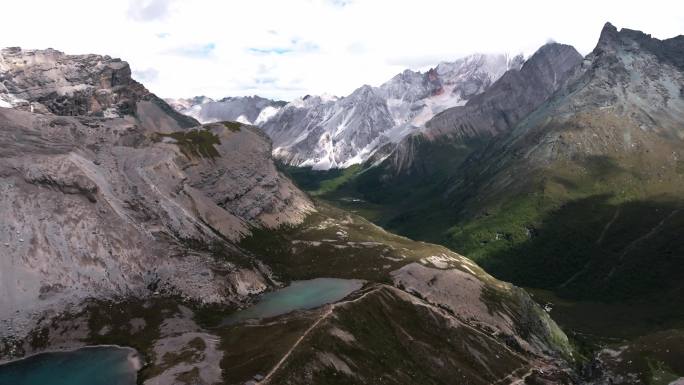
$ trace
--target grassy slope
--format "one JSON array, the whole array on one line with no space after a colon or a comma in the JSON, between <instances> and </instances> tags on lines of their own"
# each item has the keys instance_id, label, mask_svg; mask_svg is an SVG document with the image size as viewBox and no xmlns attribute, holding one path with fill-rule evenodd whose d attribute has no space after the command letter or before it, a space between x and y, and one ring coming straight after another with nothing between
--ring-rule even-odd
<instances>
[{"instance_id":1,"label":"grassy slope","mask_svg":"<svg viewBox=\"0 0 684 385\"><path fill-rule=\"evenodd\" d=\"M250 252L273 268L279 277L288 280L310 279L316 277L359 278L375 283L392 283L389 273L411 262L417 262L428 256L448 254L456 256L441 246L414 241L389 233L358 217L325 204L319 204L317 213L311 215L302 225L273 232L257 232L241 242L240 247ZM517 330L524 335L526 326L533 327L528 331L538 336L540 329L559 330L553 325L543 326L534 311L544 312L539 308L531 306L517 291L495 280L474 265L469 265L467 269L458 263L453 266L465 272L474 271L488 286L481 294L481 299L491 312L503 313L515 321ZM376 346L373 339L363 338L358 347L367 354L373 354L374 349L380 354L397 354L408 348L380 343ZM409 333L418 333L423 327L408 323L401 326ZM558 344L559 349L567 349L567 342L564 338L558 341L553 340L552 344ZM362 319L369 310L359 304L358 316ZM358 360L359 355L352 355L354 365L362 365L363 360ZM367 374L383 368L359 368ZM407 357L406 360L413 360L412 365L421 365L416 357ZM390 306L389 312L403 312L402 308ZM348 330L356 331L356 326L345 325ZM410 382L407 377L398 383ZM413 368L423 372L426 368ZM370 323L376 320L363 320ZM385 331L378 328L378 333ZM433 340L435 335L427 339ZM492 345L491 349L498 349Z\"/></svg>"},{"instance_id":2,"label":"grassy slope","mask_svg":"<svg viewBox=\"0 0 684 385\"><path fill-rule=\"evenodd\" d=\"M192 130L180 132L166 133L156 133L155 141L165 137L174 139L176 144L184 155L190 159L195 158L208 158L212 159L221 156L214 145L219 145L220 141L217 135L208 130L200 129L202 130Z\"/></svg>"},{"instance_id":3,"label":"grassy slope","mask_svg":"<svg viewBox=\"0 0 684 385\"><path fill-rule=\"evenodd\" d=\"M684 246L676 234L683 218L679 210L682 205L681 194L684 190L684 178L674 168L658 167L645 167L638 156L632 159L592 158L587 160L558 162L534 175L535 181L525 193L492 198L477 209L482 215L465 218L447 230L445 242L450 246L470 256L496 276L526 286L554 289L568 297L619 300L646 296L666 290L681 290L677 277L684 273Z\"/></svg>"},{"instance_id":4,"label":"grassy slope","mask_svg":"<svg viewBox=\"0 0 684 385\"><path fill-rule=\"evenodd\" d=\"M361 165L354 165L345 169L315 170L309 167L304 167L282 166L283 171L296 181L300 187L307 191L311 196L320 196L334 192L351 179L356 176L361 169Z\"/></svg>"},{"instance_id":5,"label":"grassy slope","mask_svg":"<svg viewBox=\"0 0 684 385\"><path fill-rule=\"evenodd\" d=\"M496 277L530 287L539 303L553 302L552 315L572 337L585 357L605 346L621 346L630 340L628 352L643 383L660 385L662 379L684 375L677 364L682 352L676 349L665 353L660 331L674 329L670 332L679 336L684 328L684 292L681 278L684 274L684 240L681 236L684 220L684 173L681 162L672 163L650 157L646 151L626 156L605 156L557 162L542 171L518 174L524 187L500 191L481 200L456 194L449 206L434 199L410 201L381 203L369 216L361 209L358 213L386 225L391 229L418 239L439 242L472 258ZM349 181L336 191L321 195L337 205L341 203L336 197L361 193ZM639 335L651 342L648 348L634 347ZM378 212L400 213L391 220L378 216ZM635 371L618 365L615 370L622 373Z\"/></svg>"},{"instance_id":6,"label":"grassy slope","mask_svg":"<svg viewBox=\"0 0 684 385\"><path fill-rule=\"evenodd\" d=\"M449 252L441 246L415 241L392 234L359 217L322 203L318 205L318 212L311 214L302 225L288 228L282 228L277 231L259 230L253 231L253 235L243 240L239 246L253 254L272 268L280 278L287 280L297 280L321 277L354 278L383 283L391 283L389 273L411 262L416 262L426 257ZM492 279L488 275L482 272L482 280Z\"/></svg>"},{"instance_id":7,"label":"grassy slope","mask_svg":"<svg viewBox=\"0 0 684 385\"><path fill-rule=\"evenodd\" d=\"M643 154L631 157L592 157L579 161L555 162L552 167L533 173L520 173L512 187L478 197L465 187L447 196L444 174L438 174L431 183L424 182L420 188L411 188L416 182L400 181L385 188L400 191L392 193L405 199L377 200L373 203L344 201L339 197L352 196L368 198L359 186L368 175L358 174L334 191L321 194L322 198L346 208L357 206L356 212L398 233L417 239L440 243L473 259L495 276L519 285L557 290L561 294L578 298L597 297L606 301L646 296L664 290L679 290L676 277L684 273L684 245L678 241L677 230L684 219L681 196L684 191L684 176L680 167L667 167L663 164L645 164ZM611 279L604 283L604 275L612 274Z\"/></svg>"},{"instance_id":8,"label":"grassy slope","mask_svg":"<svg viewBox=\"0 0 684 385\"><path fill-rule=\"evenodd\" d=\"M338 384L362 383L427 384L442 384L462 381L472 384L489 384L515 371L525 372L528 367L524 360L513 351L502 349L495 341L471 328L451 324L448 315L442 311L412 304L390 289L381 289L369 294L360 301L337 307L334 317L330 317L310 335L306 343L307 349L298 349L275 379L277 383L298 383L301 377L310 377L313 383ZM334 361L339 367L346 367L348 371L335 370ZM336 333L346 336L346 340L332 336Z\"/></svg>"}]
</instances>

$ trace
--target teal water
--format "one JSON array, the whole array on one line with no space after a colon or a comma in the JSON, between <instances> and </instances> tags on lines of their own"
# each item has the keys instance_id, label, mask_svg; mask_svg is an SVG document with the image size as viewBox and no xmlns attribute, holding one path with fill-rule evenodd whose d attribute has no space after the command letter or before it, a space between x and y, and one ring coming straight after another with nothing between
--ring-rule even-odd
<instances>
[{"instance_id":1,"label":"teal water","mask_svg":"<svg viewBox=\"0 0 684 385\"><path fill-rule=\"evenodd\" d=\"M139 363L137 354L134 349L110 346L98 346L82 348L75 351L42 353L19 360L0 365L0 385L135 385Z\"/></svg>"},{"instance_id":2,"label":"teal water","mask_svg":"<svg viewBox=\"0 0 684 385\"><path fill-rule=\"evenodd\" d=\"M42 353L19 360L0 365L0 385L136 385L137 371L141 365L134 349L111 346L95 346L64 352ZM328 278L318 278L313 280L295 281L285 288L263 295L255 305L235 313L224 320L224 324L234 324L251 319L268 318L287 313L295 310L316 308L327 303L337 302L363 286L364 281Z\"/></svg>"},{"instance_id":3,"label":"teal water","mask_svg":"<svg viewBox=\"0 0 684 385\"><path fill-rule=\"evenodd\" d=\"M254 305L231 315L224 320L224 324L235 324L251 319L268 318L287 313L295 310L315 308L325 304L339 301L354 291L360 289L365 281L359 280L338 279L332 278L318 278L313 280L295 281L285 288L266 294Z\"/></svg>"}]
</instances>

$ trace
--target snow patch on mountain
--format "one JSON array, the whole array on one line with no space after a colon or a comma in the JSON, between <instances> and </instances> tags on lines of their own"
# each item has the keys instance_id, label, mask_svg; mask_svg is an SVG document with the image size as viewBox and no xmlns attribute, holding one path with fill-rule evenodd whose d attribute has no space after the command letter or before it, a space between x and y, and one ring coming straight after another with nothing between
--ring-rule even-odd
<instances>
[{"instance_id":1,"label":"snow patch on mountain","mask_svg":"<svg viewBox=\"0 0 684 385\"><path fill-rule=\"evenodd\" d=\"M258 125L265 123L267 121L275 115L280 109L279 107L269 106L267 106L260 112L257 118L253 123L253 124Z\"/></svg>"},{"instance_id":2,"label":"snow patch on mountain","mask_svg":"<svg viewBox=\"0 0 684 385\"><path fill-rule=\"evenodd\" d=\"M0 107L7 108L14 108L18 106L30 106L30 102L24 99L19 98L12 94L7 91L1 83L0 86L0 102Z\"/></svg>"},{"instance_id":3,"label":"snow patch on mountain","mask_svg":"<svg viewBox=\"0 0 684 385\"><path fill-rule=\"evenodd\" d=\"M245 124L259 124L264 122L274 115L285 103L285 102L271 100L257 96L237 97L229 97L218 100L214 100L205 96L198 96L198 97L183 99L165 99L176 111L192 117L203 123L209 123L221 121L238 121Z\"/></svg>"}]
</instances>

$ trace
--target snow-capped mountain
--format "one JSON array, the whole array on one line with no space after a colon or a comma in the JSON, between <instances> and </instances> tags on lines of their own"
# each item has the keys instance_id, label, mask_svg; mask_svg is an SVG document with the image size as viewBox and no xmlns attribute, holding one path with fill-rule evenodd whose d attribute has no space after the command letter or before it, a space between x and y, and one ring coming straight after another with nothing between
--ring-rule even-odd
<instances>
[{"instance_id":1,"label":"snow-capped mountain","mask_svg":"<svg viewBox=\"0 0 684 385\"><path fill-rule=\"evenodd\" d=\"M257 96L237 97L227 97L217 101L205 96L197 96L192 98L170 99L165 99L176 111L196 119L202 123L209 123L221 121L237 121L246 124L260 125L275 115L282 106L286 104L284 101L275 101Z\"/></svg>"},{"instance_id":2,"label":"snow-capped mountain","mask_svg":"<svg viewBox=\"0 0 684 385\"><path fill-rule=\"evenodd\" d=\"M378 87L362 86L345 98L307 96L289 103L261 125L274 141L274 156L288 164L298 166L310 166L317 169L342 168L365 161L379 148L389 143L395 143L421 127L436 114L448 108L465 104L471 97L484 91L508 70L514 68L519 69L524 61L522 55L512 56L501 54L490 55L476 54L451 62L444 62L426 72L406 70Z\"/></svg>"},{"instance_id":3,"label":"snow-capped mountain","mask_svg":"<svg viewBox=\"0 0 684 385\"><path fill-rule=\"evenodd\" d=\"M420 131L405 137L394 146L388 146L375 154L370 163L380 166L382 178L388 183L396 177L414 179L419 175L424 176L442 172L442 164L446 164L450 168L465 160L464 156L496 136L508 133L515 125L541 105L564 85L573 74L574 69L583 61L581 54L572 46L556 43L548 43L540 48L526 60L521 68L508 71L484 91L469 99L466 104L452 107L438 113L424 124ZM448 161L434 155L448 147L447 155L456 157Z\"/></svg>"}]
</instances>

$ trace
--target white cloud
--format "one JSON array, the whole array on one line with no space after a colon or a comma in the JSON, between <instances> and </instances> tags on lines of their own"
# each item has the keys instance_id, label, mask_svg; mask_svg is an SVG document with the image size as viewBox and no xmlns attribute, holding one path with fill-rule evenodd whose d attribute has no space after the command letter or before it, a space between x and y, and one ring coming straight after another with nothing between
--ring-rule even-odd
<instances>
[{"instance_id":1,"label":"white cloud","mask_svg":"<svg viewBox=\"0 0 684 385\"><path fill-rule=\"evenodd\" d=\"M132 76L139 81L146 83L151 83L157 80L159 73L156 69L152 68L148 68L143 70L133 70Z\"/></svg>"},{"instance_id":2,"label":"white cloud","mask_svg":"<svg viewBox=\"0 0 684 385\"><path fill-rule=\"evenodd\" d=\"M617 26L642 30L661 39L684 33L684 4L680 1L606 1L584 0L554 4L535 0L506 1L402 0L144 0L114 0L99 2L90 0L40 1L25 0L3 3L3 21L0 25L0 46L20 46L28 48L55 48L70 53L100 53L123 58L130 63L136 75L149 89L163 97L193 96L203 94L214 97L253 94L288 99L306 94L328 93L345 95L364 83L377 85L406 68L420 69L474 52L530 53L550 39L573 45L585 55L593 48L604 23L610 21Z\"/></svg>"},{"instance_id":3,"label":"white cloud","mask_svg":"<svg viewBox=\"0 0 684 385\"><path fill-rule=\"evenodd\" d=\"M128 10L128 16L134 20L143 21L151 21L165 18L168 15L171 4L176 0L135 0L130 2Z\"/></svg>"}]
</instances>

